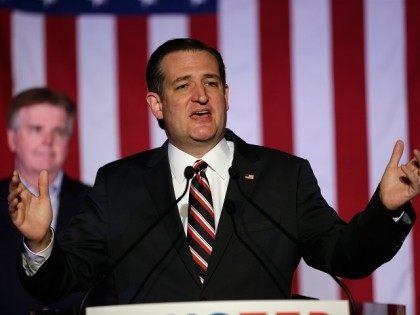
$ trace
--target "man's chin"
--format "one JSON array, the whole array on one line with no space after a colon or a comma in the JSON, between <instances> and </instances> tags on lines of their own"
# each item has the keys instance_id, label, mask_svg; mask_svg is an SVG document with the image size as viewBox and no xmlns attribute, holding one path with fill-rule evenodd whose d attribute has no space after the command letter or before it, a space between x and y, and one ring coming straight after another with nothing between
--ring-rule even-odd
<instances>
[{"instance_id":1,"label":"man's chin","mask_svg":"<svg viewBox=\"0 0 420 315\"><path fill-rule=\"evenodd\" d=\"M198 147L210 149L217 145L217 144L223 137L224 136L218 137L218 135L216 134L211 135L213 136L203 137L198 137L192 138L195 145Z\"/></svg>"},{"instance_id":2,"label":"man's chin","mask_svg":"<svg viewBox=\"0 0 420 315\"><path fill-rule=\"evenodd\" d=\"M213 141L216 137L216 133L214 132L202 132L198 133L194 133L191 137L195 142L201 143L205 143Z\"/></svg>"},{"instance_id":3,"label":"man's chin","mask_svg":"<svg viewBox=\"0 0 420 315\"><path fill-rule=\"evenodd\" d=\"M50 173L50 174L56 172L57 170L56 166L54 166L50 164L42 164L44 165L39 165L37 168L38 173L43 170L49 171L47 172Z\"/></svg>"},{"instance_id":4,"label":"man's chin","mask_svg":"<svg viewBox=\"0 0 420 315\"><path fill-rule=\"evenodd\" d=\"M218 137L218 130L213 126L199 126L201 127L194 128L191 132L191 138L198 142L204 142L211 141Z\"/></svg>"}]
</instances>

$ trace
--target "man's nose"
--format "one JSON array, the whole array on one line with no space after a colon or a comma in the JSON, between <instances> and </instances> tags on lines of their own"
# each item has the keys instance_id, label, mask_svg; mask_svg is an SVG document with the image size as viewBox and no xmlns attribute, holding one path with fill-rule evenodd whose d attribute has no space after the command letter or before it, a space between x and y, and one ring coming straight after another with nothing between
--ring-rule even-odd
<instances>
[{"instance_id":1,"label":"man's nose","mask_svg":"<svg viewBox=\"0 0 420 315\"><path fill-rule=\"evenodd\" d=\"M43 134L43 142L49 144L53 143L54 137L54 135L52 131L45 131Z\"/></svg>"},{"instance_id":2,"label":"man's nose","mask_svg":"<svg viewBox=\"0 0 420 315\"><path fill-rule=\"evenodd\" d=\"M194 89L193 94L193 98L192 98L194 102L197 102L201 104L206 104L208 101L208 97L207 92L205 88L202 84L197 84Z\"/></svg>"}]
</instances>

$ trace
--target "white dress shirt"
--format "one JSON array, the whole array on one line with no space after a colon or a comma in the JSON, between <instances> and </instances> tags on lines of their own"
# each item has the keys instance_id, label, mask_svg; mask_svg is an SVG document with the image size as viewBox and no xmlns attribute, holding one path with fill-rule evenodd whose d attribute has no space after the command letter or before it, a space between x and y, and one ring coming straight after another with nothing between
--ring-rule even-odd
<instances>
[{"instance_id":1,"label":"white dress shirt","mask_svg":"<svg viewBox=\"0 0 420 315\"><path fill-rule=\"evenodd\" d=\"M229 181L229 174L228 169L232 164L234 149L234 145L232 141L227 141L223 138L218 144L201 158L208 164L205 172L208 179L212 195L213 206L215 217L215 224L216 232L220 217ZM169 160L175 196L177 198L181 195L185 188L186 182L184 175L184 171L187 166L192 166L198 159L182 151L171 144L169 144L168 150ZM189 193L188 193L177 203L185 233L187 232L188 206Z\"/></svg>"}]
</instances>

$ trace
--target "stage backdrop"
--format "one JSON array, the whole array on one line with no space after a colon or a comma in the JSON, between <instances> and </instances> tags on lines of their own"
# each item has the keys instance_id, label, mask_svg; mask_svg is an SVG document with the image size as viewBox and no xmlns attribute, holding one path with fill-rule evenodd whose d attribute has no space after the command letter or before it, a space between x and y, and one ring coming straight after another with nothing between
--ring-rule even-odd
<instances>
[{"instance_id":1,"label":"stage backdrop","mask_svg":"<svg viewBox=\"0 0 420 315\"><path fill-rule=\"evenodd\" d=\"M350 1L222 0L186 0L182 1L166 0L33 0L19 1L1 0L0 5L0 130L0 175L9 175L14 164L7 148L5 134L5 109L12 94L28 87L46 85L65 91L77 101L78 109L77 127L66 169L73 176L92 184L98 167L113 160L162 144L165 136L149 113L145 100L145 65L149 54L165 40L176 37L196 37L218 48L224 56L230 88L228 126L247 141L280 149L310 159L325 197L346 220L363 208L376 188L397 139L403 139L406 145L405 161L413 147L420 147L420 1L354 0ZM420 312L420 229L418 224L396 257L365 280L348 282L357 300L405 304L412 315ZM344 296L331 278L302 264L296 275L294 292L326 299L336 299Z\"/></svg>"}]
</instances>

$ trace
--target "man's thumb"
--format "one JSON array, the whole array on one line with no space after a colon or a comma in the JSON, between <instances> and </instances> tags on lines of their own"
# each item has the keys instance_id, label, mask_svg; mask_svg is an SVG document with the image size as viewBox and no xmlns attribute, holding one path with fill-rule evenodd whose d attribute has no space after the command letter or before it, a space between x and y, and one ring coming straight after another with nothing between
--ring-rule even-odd
<instances>
[{"instance_id":1,"label":"man's thumb","mask_svg":"<svg viewBox=\"0 0 420 315\"><path fill-rule=\"evenodd\" d=\"M402 156L404 148L404 142L400 140L398 140L395 145L393 151L388 165L392 167L398 167L399 162Z\"/></svg>"},{"instance_id":2,"label":"man's thumb","mask_svg":"<svg viewBox=\"0 0 420 315\"><path fill-rule=\"evenodd\" d=\"M38 181L38 186L40 198L47 198L49 195L49 180L48 171L44 170L43 169L40 173Z\"/></svg>"}]
</instances>

